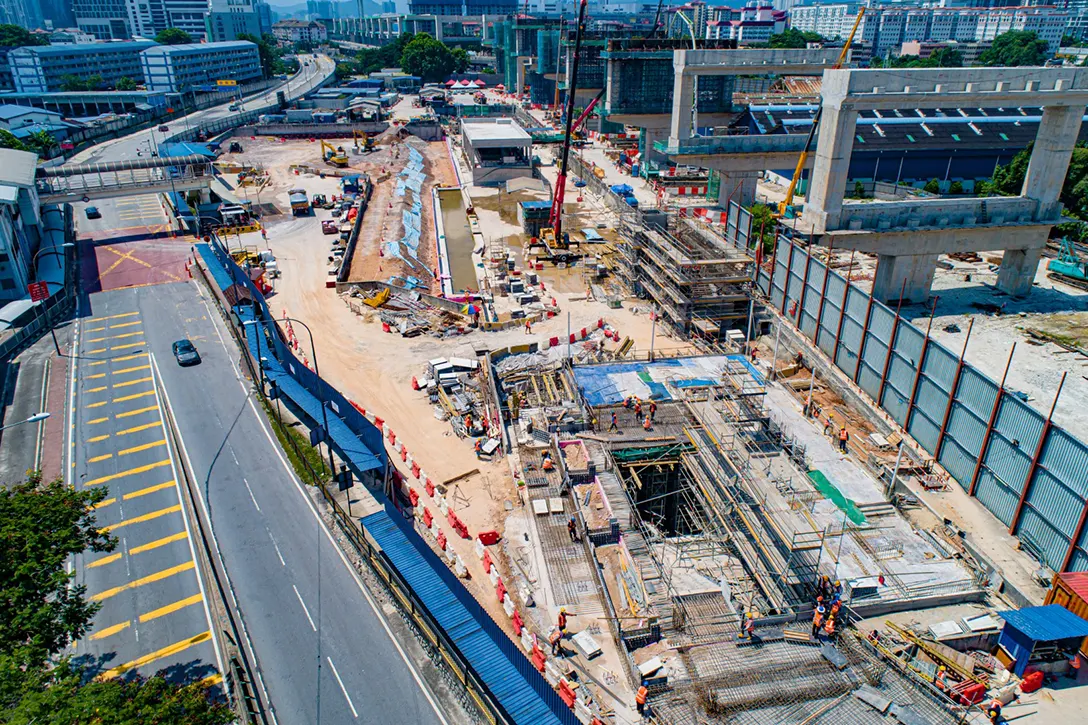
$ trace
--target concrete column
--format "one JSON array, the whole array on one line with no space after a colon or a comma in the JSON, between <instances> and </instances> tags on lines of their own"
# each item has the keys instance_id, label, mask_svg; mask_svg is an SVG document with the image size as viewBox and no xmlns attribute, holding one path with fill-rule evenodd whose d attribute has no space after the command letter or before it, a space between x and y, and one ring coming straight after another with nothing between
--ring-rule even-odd
<instances>
[{"instance_id":1,"label":"concrete column","mask_svg":"<svg viewBox=\"0 0 1088 725\"><path fill-rule=\"evenodd\" d=\"M843 195L849 175L849 168L856 127L857 111L830 105L824 104L819 125L815 159L803 217L814 226L815 233L839 228Z\"/></svg>"},{"instance_id":2,"label":"concrete column","mask_svg":"<svg viewBox=\"0 0 1088 725\"><path fill-rule=\"evenodd\" d=\"M880 302L896 301L902 296L903 300L909 302L924 302L929 296L938 255L890 255L878 254L878 262L873 284L873 297Z\"/></svg>"},{"instance_id":3,"label":"concrete column","mask_svg":"<svg viewBox=\"0 0 1088 725\"><path fill-rule=\"evenodd\" d=\"M1042 251L1042 247L1030 249L1017 249L1005 250L1003 256L998 275L997 286L1001 291L1016 297L1022 297L1029 294L1035 278Z\"/></svg>"},{"instance_id":4,"label":"concrete column","mask_svg":"<svg viewBox=\"0 0 1088 725\"><path fill-rule=\"evenodd\" d=\"M679 140L691 138L692 112L694 97L695 76L677 71L674 77L674 85L670 131L670 139ZM676 51L679 54L687 51Z\"/></svg>"},{"instance_id":5,"label":"concrete column","mask_svg":"<svg viewBox=\"0 0 1088 725\"><path fill-rule=\"evenodd\" d=\"M1033 148L1027 171L1022 194L1039 202L1035 219L1040 221L1057 220L1060 215L1060 204L1058 200L1066 175L1072 152L1078 138L1084 112L1080 107L1064 106L1060 107L1045 107Z\"/></svg>"},{"instance_id":6,"label":"concrete column","mask_svg":"<svg viewBox=\"0 0 1088 725\"><path fill-rule=\"evenodd\" d=\"M642 128L641 131L642 136L643 156L640 162L644 168L650 161L655 162L661 168L668 167L668 157L654 148L654 143L659 141L668 140L669 129L661 128Z\"/></svg>"},{"instance_id":7,"label":"concrete column","mask_svg":"<svg viewBox=\"0 0 1088 725\"><path fill-rule=\"evenodd\" d=\"M743 206L748 207L755 201L757 183L762 172L725 172L719 170L720 178L720 184L718 196L718 205L725 208L730 197Z\"/></svg>"}]
</instances>

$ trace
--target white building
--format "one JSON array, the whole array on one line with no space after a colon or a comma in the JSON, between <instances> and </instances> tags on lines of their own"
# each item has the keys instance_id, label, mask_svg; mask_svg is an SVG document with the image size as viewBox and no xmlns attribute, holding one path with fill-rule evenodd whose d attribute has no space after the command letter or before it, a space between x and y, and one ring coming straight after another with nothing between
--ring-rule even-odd
<instances>
[{"instance_id":1,"label":"white building","mask_svg":"<svg viewBox=\"0 0 1088 725\"><path fill-rule=\"evenodd\" d=\"M263 75L257 45L248 41L230 41L216 43L157 46L145 50L140 55L147 90L153 92L180 92L200 85L213 84L221 80L233 80L240 84L260 79Z\"/></svg>"},{"instance_id":2,"label":"white building","mask_svg":"<svg viewBox=\"0 0 1088 725\"><path fill-rule=\"evenodd\" d=\"M160 31L169 27L181 29L188 33L196 40L203 40L205 33L204 15L208 12L208 0L70 0L78 29L93 35L100 40L121 39L136 37L152 38Z\"/></svg>"},{"instance_id":3,"label":"white building","mask_svg":"<svg viewBox=\"0 0 1088 725\"><path fill-rule=\"evenodd\" d=\"M27 283L31 280L30 267L33 255L41 243L42 229L40 204L35 183L37 155L33 153L0 148L0 300L9 301L25 297L27 293Z\"/></svg>"},{"instance_id":4,"label":"white building","mask_svg":"<svg viewBox=\"0 0 1088 725\"><path fill-rule=\"evenodd\" d=\"M464 152L472 171L474 184L497 184L512 179L532 176L532 138L511 118L468 120L462 123L462 139Z\"/></svg>"},{"instance_id":5,"label":"white building","mask_svg":"<svg viewBox=\"0 0 1088 725\"><path fill-rule=\"evenodd\" d=\"M69 76L84 80L96 75L102 77L105 87L113 86L124 77L137 81L142 77L140 58L141 52L156 45L153 41L136 41L48 46L31 46L14 49L7 53L15 88L18 92L31 92L38 93L63 91L64 79Z\"/></svg>"},{"instance_id":6,"label":"white building","mask_svg":"<svg viewBox=\"0 0 1088 725\"><path fill-rule=\"evenodd\" d=\"M726 39L735 40L740 44L767 43L772 35L784 32L787 22L785 12L775 10L772 5L761 5L753 2L740 9L720 8L710 11L718 17L707 22L706 39Z\"/></svg>"},{"instance_id":7,"label":"white building","mask_svg":"<svg viewBox=\"0 0 1088 725\"><path fill-rule=\"evenodd\" d=\"M273 35L281 42L319 44L327 41L327 29L323 24L311 21L291 20L283 20L273 24Z\"/></svg>"},{"instance_id":8,"label":"white building","mask_svg":"<svg viewBox=\"0 0 1088 725\"><path fill-rule=\"evenodd\" d=\"M259 38L262 33L258 0L211 0L205 19L205 34L208 42L222 42L236 40L239 34L249 34Z\"/></svg>"},{"instance_id":9,"label":"white building","mask_svg":"<svg viewBox=\"0 0 1088 725\"><path fill-rule=\"evenodd\" d=\"M74 44L91 43L96 40L94 36L76 28L64 28L55 30L49 34L49 41L51 45L59 45Z\"/></svg>"}]
</instances>

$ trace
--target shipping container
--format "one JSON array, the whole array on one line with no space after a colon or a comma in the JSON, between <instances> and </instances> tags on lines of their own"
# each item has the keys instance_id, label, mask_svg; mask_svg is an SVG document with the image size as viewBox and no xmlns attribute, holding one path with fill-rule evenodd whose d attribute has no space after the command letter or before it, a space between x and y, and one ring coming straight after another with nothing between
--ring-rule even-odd
<instances>
[{"instance_id":1,"label":"shipping container","mask_svg":"<svg viewBox=\"0 0 1088 725\"><path fill-rule=\"evenodd\" d=\"M1088 620L1088 572L1066 572L1056 576L1053 582L1052 588L1047 595L1044 604L1058 604L1083 619ZM1080 648L1081 654L1088 658L1088 638L1084 639Z\"/></svg>"}]
</instances>

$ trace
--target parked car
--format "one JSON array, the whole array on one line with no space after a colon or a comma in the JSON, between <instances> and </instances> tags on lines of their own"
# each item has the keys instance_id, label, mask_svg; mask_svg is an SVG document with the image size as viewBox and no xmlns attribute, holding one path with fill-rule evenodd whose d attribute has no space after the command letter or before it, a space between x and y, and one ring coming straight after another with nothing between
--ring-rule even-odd
<instances>
[{"instance_id":1,"label":"parked car","mask_svg":"<svg viewBox=\"0 0 1088 725\"><path fill-rule=\"evenodd\" d=\"M200 355L191 341L186 339L173 342L172 351L177 361L180 366L187 366L199 364L201 361Z\"/></svg>"},{"instance_id":2,"label":"parked car","mask_svg":"<svg viewBox=\"0 0 1088 725\"><path fill-rule=\"evenodd\" d=\"M157 128L159 132L165 132L169 131L169 127L166 125L161 125Z\"/></svg>"},{"instance_id":3,"label":"parked car","mask_svg":"<svg viewBox=\"0 0 1088 725\"><path fill-rule=\"evenodd\" d=\"M102 216L100 211L97 207L93 206L89 206L85 208L85 214L88 219L98 219Z\"/></svg>"}]
</instances>

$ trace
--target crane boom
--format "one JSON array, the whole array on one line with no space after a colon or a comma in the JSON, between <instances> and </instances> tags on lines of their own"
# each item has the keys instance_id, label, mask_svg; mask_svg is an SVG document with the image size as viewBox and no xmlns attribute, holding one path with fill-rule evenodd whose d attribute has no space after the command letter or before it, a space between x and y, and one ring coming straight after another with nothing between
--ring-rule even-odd
<instances>
[{"instance_id":1,"label":"crane boom","mask_svg":"<svg viewBox=\"0 0 1088 725\"><path fill-rule=\"evenodd\" d=\"M566 103L566 124L560 170L557 181L548 223L552 230L557 243L562 243L562 208L569 163L569 155L573 128L575 100L577 88L577 78L581 45L586 23L587 0L580 0L579 11L574 50L569 76Z\"/></svg>"}]
</instances>

